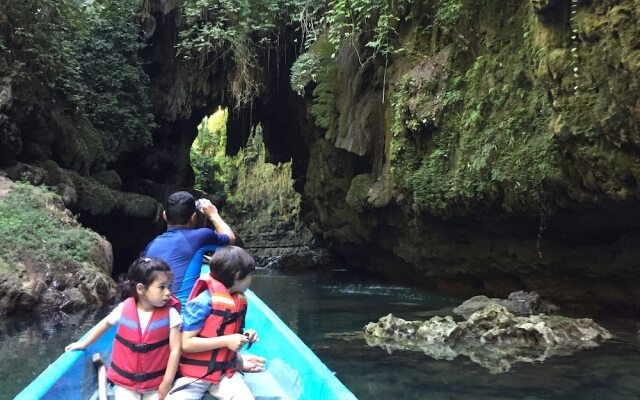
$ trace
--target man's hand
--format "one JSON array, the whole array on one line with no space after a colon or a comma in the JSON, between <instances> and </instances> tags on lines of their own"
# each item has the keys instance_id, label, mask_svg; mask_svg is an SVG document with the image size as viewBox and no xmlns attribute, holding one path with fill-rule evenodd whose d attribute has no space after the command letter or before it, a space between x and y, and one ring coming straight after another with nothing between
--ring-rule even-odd
<instances>
[{"instance_id":1,"label":"man's hand","mask_svg":"<svg viewBox=\"0 0 640 400\"><path fill-rule=\"evenodd\" d=\"M211 203L211 201L205 198L201 198L199 201L201 206L200 210L214 226L216 232L227 235L229 239L229 244L234 245L236 241L235 235L233 231L229 226L222 218L219 213L217 207Z\"/></svg>"},{"instance_id":2,"label":"man's hand","mask_svg":"<svg viewBox=\"0 0 640 400\"><path fill-rule=\"evenodd\" d=\"M201 206L200 212L201 211L207 218L211 219L210 218L218 213L217 207L211 203L211 201L205 198L202 198L198 200Z\"/></svg>"}]
</instances>

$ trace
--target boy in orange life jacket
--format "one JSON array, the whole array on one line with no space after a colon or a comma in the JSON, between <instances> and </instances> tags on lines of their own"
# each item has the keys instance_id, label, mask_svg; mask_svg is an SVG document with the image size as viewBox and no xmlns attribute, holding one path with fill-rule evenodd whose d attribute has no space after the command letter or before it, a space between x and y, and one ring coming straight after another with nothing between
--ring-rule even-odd
<instances>
[{"instance_id":1,"label":"boy in orange life jacket","mask_svg":"<svg viewBox=\"0 0 640 400\"><path fill-rule=\"evenodd\" d=\"M180 360L179 371L181 377L176 380L168 398L174 400L200 399L207 390L215 399L253 400L254 398L240 373L237 363L237 353L245 344L259 341L258 336L254 329L244 330L244 317L248 306L243 292L250 286L252 280L251 273L255 268L255 262L252 256L240 247L228 246L216 250L210 262L210 276L198 279L187 301L183 315L182 342L183 354Z\"/></svg>"},{"instance_id":2,"label":"boy in orange life jacket","mask_svg":"<svg viewBox=\"0 0 640 400\"><path fill-rule=\"evenodd\" d=\"M160 259L148 258L140 258L131 265L128 274L128 281L124 282L122 297L126 298L112 312L94 327L84 340L67 345L65 351L84 349L102 335L113 325L118 325L112 353L112 362L107 372L107 376L115 385L115 400L160 400L165 399L176 375L181 351L180 314L173 306L179 307L179 301L170 295L169 287L172 279L172 274L168 265Z\"/></svg>"}]
</instances>

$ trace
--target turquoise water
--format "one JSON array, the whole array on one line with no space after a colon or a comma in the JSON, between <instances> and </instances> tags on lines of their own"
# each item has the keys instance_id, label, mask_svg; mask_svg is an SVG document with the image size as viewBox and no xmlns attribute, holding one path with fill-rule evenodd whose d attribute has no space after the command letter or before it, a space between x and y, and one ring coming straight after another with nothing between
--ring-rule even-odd
<instances>
[{"instance_id":1,"label":"turquoise water","mask_svg":"<svg viewBox=\"0 0 640 400\"><path fill-rule=\"evenodd\" d=\"M389 313L407 319L427 319L434 315L446 315L463 300L413 288L380 282L368 277L344 271L292 274L264 270L257 272L252 288L312 349L359 399L488 399L559 400L572 399L623 400L640 398L640 323L636 321L606 318L594 318L616 335L614 339L597 348L562 357L553 357L543 362L514 364L508 373L494 374L467 358L460 356L451 361L435 360L420 352L396 351L390 354L381 348L367 346L361 334L363 325ZM54 315L42 320L10 318L0 321L0 399L10 399L62 352L65 345L78 338L105 315L107 309L70 316Z\"/></svg>"},{"instance_id":2,"label":"turquoise water","mask_svg":"<svg viewBox=\"0 0 640 400\"><path fill-rule=\"evenodd\" d=\"M514 364L508 373L494 374L467 358L460 355L452 361L434 360L423 353L410 351L395 351L390 354L380 348L367 346L360 333L365 324L389 313L405 319L427 319L434 315L446 315L463 300L403 286L382 283L346 272L298 275L294 277L270 273L254 280L253 290L299 335L358 398L452 400L478 399L567 400L591 399L598 400L640 400L640 325L638 321L596 318L597 322L611 330L615 338L600 347L583 351L570 356L552 357L543 362Z\"/></svg>"}]
</instances>

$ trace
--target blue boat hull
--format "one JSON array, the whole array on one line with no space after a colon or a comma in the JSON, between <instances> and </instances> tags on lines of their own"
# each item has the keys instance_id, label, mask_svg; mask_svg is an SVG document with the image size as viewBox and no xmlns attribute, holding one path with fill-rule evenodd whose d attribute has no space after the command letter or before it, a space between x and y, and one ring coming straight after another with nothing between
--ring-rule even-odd
<instances>
[{"instance_id":1,"label":"blue boat hull","mask_svg":"<svg viewBox=\"0 0 640 400\"><path fill-rule=\"evenodd\" d=\"M325 399L350 400L356 398L334 375L306 345L282 321L274 312L251 291L247 291L249 309L246 320L246 326L256 329L260 336L260 341L252 346L251 353L268 358L267 373L246 373L245 378L257 400L262 399ZM115 326L84 351L75 351L64 353L14 399L19 400L53 399L60 400L84 400L94 398L97 388L97 375L90 356L98 352L105 362L109 363L112 343L115 333Z\"/></svg>"}]
</instances>

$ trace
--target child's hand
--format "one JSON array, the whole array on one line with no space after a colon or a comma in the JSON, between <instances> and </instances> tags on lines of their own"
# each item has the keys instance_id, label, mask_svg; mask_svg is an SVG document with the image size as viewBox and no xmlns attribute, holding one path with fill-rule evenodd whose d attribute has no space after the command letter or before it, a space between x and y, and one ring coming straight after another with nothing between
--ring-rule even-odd
<instances>
[{"instance_id":1,"label":"child's hand","mask_svg":"<svg viewBox=\"0 0 640 400\"><path fill-rule=\"evenodd\" d=\"M244 332L245 337L247 337L251 343L255 343L259 341L259 338L257 332L253 329L246 329Z\"/></svg>"},{"instance_id":2,"label":"child's hand","mask_svg":"<svg viewBox=\"0 0 640 400\"><path fill-rule=\"evenodd\" d=\"M249 342L248 338L242 334L237 333L239 334L235 334L227 335L227 343L226 347L233 351L240 351L245 344Z\"/></svg>"},{"instance_id":3,"label":"child's hand","mask_svg":"<svg viewBox=\"0 0 640 400\"><path fill-rule=\"evenodd\" d=\"M70 344L65 347L65 351L77 350L81 350L86 348L86 344L83 342L75 342Z\"/></svg>"},{"instance_id":4,"label":"child's hand","mask_svg":"<svg viewBox=\"0 0 640 400\"><path fill-rule=\"evenodd\" d=\"M241 354L240 359L243 372L256 372L263 371L265 368L266 358L262 357L251 354Z\"/></svg>"}]
</instances>

